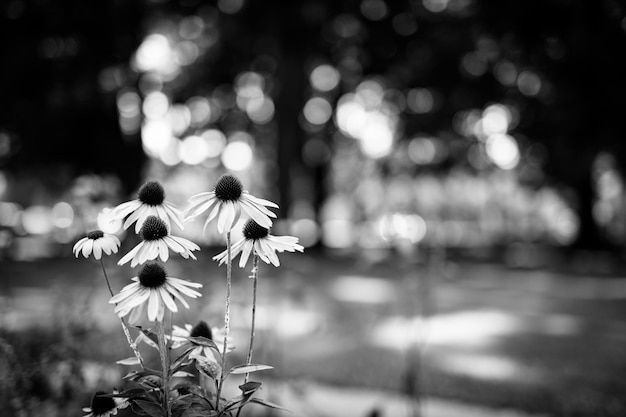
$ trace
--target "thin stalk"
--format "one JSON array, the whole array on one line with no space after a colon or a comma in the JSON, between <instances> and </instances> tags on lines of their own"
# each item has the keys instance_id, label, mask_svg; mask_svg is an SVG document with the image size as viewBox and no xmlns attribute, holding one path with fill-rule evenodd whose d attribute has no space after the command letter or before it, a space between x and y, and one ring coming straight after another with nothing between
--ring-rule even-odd
<instances>
[{"instance_id":1,"label":"thin stalk","mask_svg":"<svg viewBox=\"0 0 626 417\"><path fill-rule=\"evenodd\" d=\"M231 234L229 230L226 234L227 252L227 284L226 297L224 321L224 334L221 369L222 368L219 382L217 386L216 401L216 410L219 410L219 404L221 392L224 381L223 375L225 371L229 332L230 332L230 307L231 289L232 267L231 244Z\"/></svg>"},{"instance_id":2,"label":"thin stalk","mask_svg":"<svg viewBox=\"0 0 626 417\"><path fill-rule=\"evenodd\" d=\"M255 331L256 307L257 294L258 274L258 256L255 251L253 259L253 267L252 271L253 289L252 308L251 325L250 339L249 346L246 363L250 365L251 363L254 345ZM249 373L245 373L244 383L247 383L249 378Z\"/></svg>"},{"instance_id":3,"label":"thin stalk","mask_svg":"<svg viewBox=\"0 0 626 417\"><path fill-rule=\"evenodd\" d=\"M251 277L253 281L252 311L251 322L251 326L249 346L247 357L246 364L250 365L251 364L254 345L255 331L256 307L257 294L258 272L258 256L255 251L253 259L253 264L252 273ZM246 373L244 379L244 384L248 382L249 378L249 373ZM243 406L238 409L237 413L237 417L239 416L243 408Z\"/></svg>"},{"instance_id":4,"label":"thin stalk","mask_svg":"<svg viewBox=\"0 0 626 417\"><path fill-rule=\"evenodd\" d=\"M121 326L126 337L128 343L131 349L133 350L134 354L142 368L145 368L143 360L141 355L136 344L132 338L130 334L129 330L124 318L120 317ZM102 258L101 257L100 262L108 289L112 297L114 296Z\"/></svg>"},{"instance_id":5,"label":"thin stalk","mask_svg":"<svg viewBox=\"0 0 626 417\"><path fill-rule=\"evenodd\" d=\"M157 321L157 331L159 350L162 366L162 376L163 380L162 384L163 392L163 407L166 413L166 417L170 417L171 413L169 405L169 358L167 345L165 333L164 324L162 321Z\"/></svg>"}]
</instances>

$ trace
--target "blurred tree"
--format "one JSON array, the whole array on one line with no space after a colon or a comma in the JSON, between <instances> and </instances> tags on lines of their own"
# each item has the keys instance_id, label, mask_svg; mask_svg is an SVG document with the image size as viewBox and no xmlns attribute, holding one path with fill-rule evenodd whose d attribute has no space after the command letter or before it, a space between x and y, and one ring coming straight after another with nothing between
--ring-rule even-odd
<instances>
[{"instance_id":1,"label":"blurred tree","mask_svg":"<svg viewBox=\"0 0 626 417\"><path fill-rule=\"evenodd\" d=\"M428 88L432 102L427 111L412 111L405 101L400 136L409 139L419 133L429 133L449 142L449 156L428 169L445 170L460 164L475 169L498 169L491 165L472 167L468 157L478 138L460 133L454 122L463 111L480 110L493 103L503 103L514 112L516 123L510 130L520 147L522 160L516 172L531 188L554 182L572 189L580 221L579 245L596 247L606 242L593 217L594 191L592 164L600 150L613 153L623 169L624 141L620 118L626 99L625 9L616 0L533 0L521 2L512 0L309 0L296 2L256 1L204 3L196 0L127 2L112 2L89 6L77 1L39 2L37 8L20 0L13 0L5 5L0 26L1 44L0 92L5 99L0 110L0 128L16 138L18 152L2 162L11 171L63 161L79 170L114 171L130 189L137 185L143 155L138 137L122 139L117 123L114 90L102 91L102 73L108 68L117 74L119 86L136 84L135 74L127 64L142 35L142 24L157 16L211 15L217 23L220 44L209 55L186 68L185 82L178 85L174 97L182 101L202 91L212 91L249 69L273 75L271 93L276 103L277 136L267 142L277 148L281 210L288 215L294 192L303 186L302 177L311 184L303 188L315 190L314 204L318 209L324 199L326 163L308 165L301 152L310 135L302 121L302 107L313 94L308 77L313 66L328 62L342 74L339 89L329 96L335 106L341 94L352 91L366 78L374 76L407 100L411 89ZM332 136L338 131L331 120L317 133L332 150ZM389 162L383 158L380 163L384 168Z\"/></svg>"}]
</instances>

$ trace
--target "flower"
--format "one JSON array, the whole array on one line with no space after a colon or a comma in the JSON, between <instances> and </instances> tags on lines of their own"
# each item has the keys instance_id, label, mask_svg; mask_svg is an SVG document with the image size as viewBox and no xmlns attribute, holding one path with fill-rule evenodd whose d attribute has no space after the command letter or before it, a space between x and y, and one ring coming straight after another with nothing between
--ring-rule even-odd
<instances>
[{"instance_id":1,"label":"flower","mask_svg":"<svg viewBox=\"0 0 626 417\"><path fill-rule=\"evenodd\" d=\"M150 321L162 321L166 307L173 312L179 311L174 299L178 299L187 309L189 305L182 295L194 298L202 296L192 288L201 288L202 284L192 282L168 276L166 271L159 263L153 262L145 265L136 277L131 278L135 282L126 286L116 295L111 298L109 303L117 304L114 311L122 318L133 311L130 321L135 323L147 306L147 314Z\"/></svg>"},{"instance_id":2,"label":"flower","mask_svg":"<svg viewBox=\"0 0 626 417\"><path fill-rule=\"evenodd\" d=\"M94 258L100 260L103 252L107 255L113 253L117 253L120 243L119 239L114 235L102 232L101 230L90 231L85 237L76 242L73 248L74 255L78 257L81 252L86 259L93 251Z\"/></svg>"},{"instance_id":3,"label":"flower","mask_svg":"<svg viewBox=\"0 0 626 417\"><path fill-rule=\"evenodd\" d=\"M195 346L202 346L190 340L187 337L204 337L215 342L221 354L223 350L223 341L225 333L222 327L211 327L204 321L200 321L195 327L190 324L185 324L184 328L174 325L172 331L172 348L176 349L188 343L190 343ZM235 348L232 343L232 339L229 335L228 342L227 352L232 352Z\"/></svg>"},{"instance_id":4,"label":"flower","mask_svg":"<svg viewBox=\"0 0 626 417\"><path fill-rule=\"evenodd\" d=\"M266 207L278 208L278 205L270 201L254 197L244 189L239 179L229 174L224 174L218 180L213 191L196 194L189 199L189 204L184 211L186 221L192 220L207 210L209 215L204 224L204 231L211 220L217 218L217 227L219 232L230 231L239 219L242 211L251 218L264 227L269 227L273 224L271 218L277 215Z\"/></svg>"},{"instance_id":5,"label":"flower","mask_svg":"<svg viewBox=\"0 0 626 417\"><path fill-rule=\"evenodd\" d=\"M191 252L200 249L198 245L184 238L170 235L169 230L165 222L161 219L155 216L148 216L145 221L140 231L143 241L128 252L118 263L119 266L131 261L131 267L147 262L145 261L156 259L158 256L164 263L169 257L169 249L181 255L186 259L190 257L195 260L196 258Z\"/></svg>"},{"instance_id":6,"label":"flower","mask_svg":"<svg viewBox=\"0 0 626 417\"><path fill-rule=\"evenodd\" d=\"M99 390L93 395L90 407L82 408L83 412L88 413L83 417L108 417L112 415L116 415L119 409L126 408L129 404L128 400L125 398L102 396L108 394ZM113 394L117 394L119 391L114 390Z\"/></svg>"},{"instance_id":7,"label":"flower","mask_svg":"<svg viewBox=\"0 0 626 417\"><path fill-rule=\"evenodd\" d=\"M138 198L121 204L112 209L108 216L110 222L112 222L126 218L122 228L127 229L136 221L135 232L138 233L148 217L152 215L162 219L170 229L172 220L182 230L184 226L182 213L172 204L165 200L165 195L164 190L160 183L153 181L148 181L138 190Z\"/></svg>"},{"instance_id":8,"label":"flower","mask_svg":"<svg viewBox=\"0 0 626 417\"><path fill-rule=\"evenodd\" d=\"M291 252L298 251L303 252L304 247L298 244L298 238L290 236L274 236L269 233L269 229L259 225L253 219L246 222L243 231L244 237L232 245L231 250L231 257L234 258L241 252L239 264L241 268L245 267L248 259L253 250L264 262L278 267L280 264L276 251L281 252L286 251ZM228 249L215 256L213 260L219 261L220 265L227 261Z\"/></svg>"}]
</instances>

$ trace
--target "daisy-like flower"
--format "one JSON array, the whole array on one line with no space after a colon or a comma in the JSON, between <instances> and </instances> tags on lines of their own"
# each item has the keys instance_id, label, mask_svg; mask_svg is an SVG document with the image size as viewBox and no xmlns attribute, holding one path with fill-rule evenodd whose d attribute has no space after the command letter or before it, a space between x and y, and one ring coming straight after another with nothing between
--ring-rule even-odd
<instances>
[{"instance_id":1,"label":"daisy-like flower","mask_svg":"<svg viewBox=\"0 0 626 417\"><path fill-rule=\"evenodd\" d=\"M189 305L182 295L194 298L202 296L192 288L202 288L202 284L190 282L179 278L168 277L166 270L158 263L147 263L142 269L137 276L132 278L134 283L127 285L116 295L111 298L109 303L116 304L115 313L122 318L132 312L130 321L135 323L147 307L148 321L163 321L166 306L171 312L177 312L178 308L175 302L176 299L188 309Z\"/></svg>"},{"instance_id":2,"label":"daisy-like flower","mask_svg":"<svg viewBox=\"0 0 626 417\"><path fill-rule=\"evenodd\" d=\"M173 204L165 200L165 195L163 187L160 183L153 181L148 181L138 190L138 198L121 204L111 210L108 216L110 221L112 222L126 218L122 228L127 229L135 222L135 232L138 233L146 220L151 215L161 218L166 224L170 228L173 221L182 231L183 227L183 219L182 212L176 208Z\"/></svg>"},{"instance_id":3,"label":"daisy-like flower","mask_svg":"<svg viewBox=\"0 0 626 417\"><path fill-rule=\"evenodd\" d=\"M172 329L172 348L176 349L188 343L190 343L195 346L197 350L210 353L206 351L211 349L205 346L206 350L202 349L197 349L197 347L201 347L201 345L189 340L188 337L204 337L215 342L221 354L223 347L222 342L224 338L224 329L219 327L211 327L204 321L200 321L195 327L190 324L186 324L182 327L174 325ZM231 353L235 348L232 343L232 339L229 335L228 340L228 346L227 351Z\"/></svg>"},{"instance_id":4,"label":"daisy-like flower","mask_svg":"<svg viewBox=\"0 0 626 417\"><path fill-rule=\"evenodd\" d=\"M153 260L159 257L164 263L169 257L169 249L178 253L186 259L190 257L195 260L196 258L191 252L200 249L198 245L184 238L170 235L165 221L155 216L148 216L145 221L139 233L143 240L126 254L118 263L119 266L131 261L131 267L144 263L149 260Z\"/></svg>"},{"instance_id":5,"label":"daisy-like flower","mask_svg":"<svg viewBox=\"0 0 626 417\"><path fill-rule=\"evenodd\" d=\"M77 241L73 248L74 254L77 258L81 252L85 258L86 258L93 253L95 259L101 259L103 251L107 255L113 253L117 253L120 243L119 239L114 235L102 232L101 230L96 230L90 232L84 237Z\"/></svg>"},{"instance_id":6,"label":"daisy-like flower","mask_svg":"<svg viewBox=\"0 0 626 417\"><path fill-rule=\"evenodd\" d=\"M189 204L184 212L186 221L193 219L208 210L209 215L204 224L204 230L213 219L217 218L217 226L219 233L229 232L240 218L242 211L249 217L253 219L259 224L269 228L272 224L270 217L276 218L276 214L271 211L266 207L278 208L278 204L252 196L248 191L244 190L242 184L239 179L229 174L224 174L218 180L213 191L196 194L189 199Z\"/></svg>"},{"instance_id":7,"label":"daisy-like flower","mask_svg":"<svg viewBox=\"0 0 626 417\"><path fill-rule=\"evenodd\" d=\"M282 252L286 251L291 252L298 251L303 252L304 247L298 244L298 238L290 236L274 236L269 233L269 229L260 225L253 220L248 220L245 225L243 231L244 237L232 245L231 252L231 257L234 258L241 253L239 264L240 268L244 268L253 250L264 262L277 266L281 265L276 252ZM212 260L219 261L220 265L226 262L228 254L227 250L215 256Z\"/></svg>"},{"instance_id":8,"label":"daisy-like flower","mask_svg":"<svg viewBox=\"0 0 626 417\"><path fill-rule=\"evenodd\" d=\"M99 390L94 395L91 402L91 406L82 409L83 412L88 413L83 417L107 417L118 414L118 409L126 408L129 404L128 400L125 398L102 396L108 394ZM119 392L114 390L113 394L117 394Z\"/></svg>"}]
</instances>

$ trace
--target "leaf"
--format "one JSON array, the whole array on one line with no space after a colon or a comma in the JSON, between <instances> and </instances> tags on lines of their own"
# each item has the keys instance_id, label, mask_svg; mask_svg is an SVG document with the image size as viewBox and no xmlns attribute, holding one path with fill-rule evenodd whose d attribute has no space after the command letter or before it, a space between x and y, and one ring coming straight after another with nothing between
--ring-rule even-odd
<instances>
[{"instance_id":1,"label":"leaf","mask_svg":"<svg viewBox=\"0 0 626 417\"><path fill-rule=\"evenodd\" d=\"M148 415L152 417L165 417L165 412L161 405L153 402L139 399L132 402L137 405L143 411Z\"/></svg>"},{"instance_id":2,"label":"leaf","mask_svg":"<svg viewBox=\"0 0 626 417\"><path fill-rule=\"evenodd\" d=\"M261 387L262 383L260 382L258 382L250 381L246 383L239 386L239 388L245 396L246 393L247 394L252 393L256 391Z\"/></svg>"},{"instance_id":3,"label":"leaf","mask_svg":"<svg viewBox=\"0 0 626 417\"><path fill-rule=\"evenodd\" d=\"M252 398L249 402L252 403L256 403L267 407L292 413L291 411L283 407L263 399L256 398Z\"/></svg>"},{"instance_id":4,"label":"leaf","mask_svg":"<svg viewBox=\"0 0 626 417\"><path fill-rule=\"evenodd\" d=\"M259 364L248 364L244 365L239 365L232 367L228 373L236 375L250 373L265 370L274 369L272 366Z\"/></svg>"},{"instance_id":5,"label":"leaf","mask_svg":"<svg viewBox=\"0 0 626 417\"><path fill-rule=\"evenodd\" d=\"M194 377L194 374L184 371L177 371L171 376L174 377L183 378L190 377Z\"/></svg>"},{"instance_id":6,"label":"leaf","mask_svg":"<svg viewBox=\"0 0 626 417\"><path fill-rule=\"evenodd\" d=\"M130 357L125 359L117 361L116 362L117 364L129 366L138 365L140 365L140 363L137 357Z\"/></svg>"},{"instance_id":7,"label":"leaf","mask_svg":"<svg viewBox=\"0 0 626 417\"><path fill-rule=\"evenodd\" d=\"M189 348L175 359L174 361L170 366L170 372L172 375L191 362L188 358L189 354L195 349L193 348Z\"/></svg>"},{"instance_id":8,"label":"leaf","mask_svg":"<svg viewBox=\"0 0 626 417\"><path fill-rule=\"evenodd\" d=\"M144 328L140 326L136 326L137 330L138 329L147 337L154 343L158 346L159 342L158 343L158 338L157 334L148 329L144 329Z\"/></svg>"},{"instance_id":9,"label":"leaf","mask_svg":"<svg viewBox=\"0 0 626 417\"><path fill-rule=\"evenodd\" d=\"M197 337L187 337L187 339L196 344L209 347L219 352L219 348L218 347L214 341L205 337L199 336Z\"/></svg>"}]
</instances>

